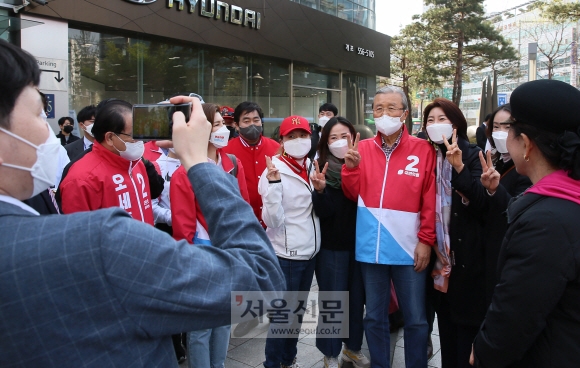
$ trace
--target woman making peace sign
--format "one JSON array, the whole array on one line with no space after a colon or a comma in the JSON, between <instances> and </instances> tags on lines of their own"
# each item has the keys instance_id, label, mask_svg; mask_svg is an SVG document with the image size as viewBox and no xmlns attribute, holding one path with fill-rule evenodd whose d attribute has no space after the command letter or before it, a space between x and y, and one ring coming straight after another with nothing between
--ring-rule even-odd
<instances>
[{"instance_id":1,"label":"woman making peace sign","mask_svg":"<svg viewBox=\"0 0 580 368\"><path fill-rule=\"evenodd\" d=\"M462 367L469 367L469 358L472 342L484 317L486 308L485 297L485 275L483 245L483 226L479 215L486 205L481 179L482 170L479 158L480 148L470 144L467 138L467 122L459 108L449 100L437 98L424 109L424 126L431 141L436 144L437 151L436 188L436 227L438 247L438 259L433 272L435 289L433 297L439 325L443 368Z\"/></svg>"},{"instance_id":2,"label":"woman making peace sign","mask_svg":"<svg viewBox=\"0 0 580 368\"><path fill-rule=\"evenodd\" d=\"M286 291L304 291L306 296L311 286L315 265L315 257L320 249L320 228L318 216L314 213L311 193L315 188L309 176L313 166L307 156L311 146L311 131L307 120L299 116L291 116L284 119L280 128L282 154L266 159L267 166L258 183L258 190L263 200L262 218L267 227L266 232L273 246L286 279ZM300 329L301 324L293 313L289 313L285 321L278 321L272 317L270 330L265 349L266 360L264 364L265 368L295 367L297 350L298 334L290 334L273 336L276 325L286 330L289 326ZM292 311L297 310L296 300L287 295L285 299Z\"/></svg>"}]
</instances>

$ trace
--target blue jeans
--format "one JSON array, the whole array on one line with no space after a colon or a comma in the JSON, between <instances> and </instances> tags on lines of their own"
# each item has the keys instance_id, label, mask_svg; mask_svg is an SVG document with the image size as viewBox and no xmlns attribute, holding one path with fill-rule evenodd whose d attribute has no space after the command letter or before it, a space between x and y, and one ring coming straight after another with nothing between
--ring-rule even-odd
<instances>
[{"instance_id":1,"label":"blue jeans","mask_svg":"<svg viewBox=\"0 0 580 368\"><path fill-rule=\"evenodd\" d=\"M188 368L223 368L224 366L227 354L230 335L231 326L228 325L215 328L189 332L187 335L187 340Z\"/></svg>"},{"instance_id":2,"label":"blue jeans","mask_svg":"<svg viewBox=\"0 0 580 368\"><path fill-rule=\"evenodd\" d=\"M311 286L316 263L316 257L307 261L301 261L285 259L279 257L278 260L286 280L286 291L305 291L306 296ZM297 354L298 337L278 338L268 337L266 342L265 351L266 360L263 365L267 368L280 368L280 364L290 366ZM300 327L302 323L291 324L294 322L291 318L286 324L276 323L270 323L270 329L294 327ZM285 298L289 306L294 304L290 298Z\"/></svg>"},{"instance_id":3,"label":"blue jeans","mask_svg":"<svg viewBox=\"0 0 580 368\"><path fill-rule=\"evenodd\" d=\"M348 251L337 251L321 249L316 258L316 275L319 288L320 291L349 291L349 338L344 340L346 345L350 350L357 351L361 349L363 336L364 292L360 272L360 268L354 259L354 252ZM326 356L336 357L341 353L343 339L339 338L325 338L317 335L316 342L316 347ZM319 326L321 317L323 316L319 315Z\"/></svg>"},{"instance_id":4,"label":"blue jeans","mask_svg":"<svg viewBox=\"0 0 580 368\"><path fill-rule=\"evenodd\" d=\"M376 368L381 367L390 368L390 338L388 314L390 299L390 283L392 278L396 291L400 310L402 311L405 323L404 329L405 359L406 368L427 368L427 351L428 329L425 307L425 288L426 280L425 271L418 273L414 271L413 266L397 266L377 264L361 263L362 274L366 295L366 304L365 331L371 357L371 367Z\"/></svg>"}]
</instances>

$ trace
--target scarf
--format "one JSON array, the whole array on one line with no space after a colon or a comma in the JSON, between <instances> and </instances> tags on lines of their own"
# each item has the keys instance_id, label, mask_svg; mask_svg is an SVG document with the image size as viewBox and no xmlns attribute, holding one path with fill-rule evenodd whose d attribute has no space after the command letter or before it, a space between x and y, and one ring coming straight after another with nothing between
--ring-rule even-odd
<instances>
[{"instance_id":1,"label":"scarf","mask_svg":"<svg viewBox=\"0 0 580 368\"><path fill-rule=\"evenodd\" d=\"M580 204L580 181L570 178L565 170L558 170L544 177L524 193L532 193L550 197L558 198L568 200L575 203Z\"/></svg>"},{"instance_id":2,"label":"scarf","mask_svg":"<svg viewBox=\"0 0 580 368\"><path fill-rule=\"evenodd\" d=\"M301 164L293 158L285 153L279 156L279 159L285 163L292 171L301 177L310 186L310 182L308 176L308 171L306 167L306 157L304 158L304 162Z\"/></svg>"},{"instance_id":3,"label":"scarf","mask_svg":"<svg viewBox=\"0 0 580 368\"><path fill-rule=\"evenodd\" d=\"M332 188L341 190L341 176L342 166L345 161L338 158L331 154L328 154L327 159L328 166L325 178L326 178L326 184Z\"/></svg>"},{"instance_id":4,"label":"scarf","mask_svg":"<svg viewBox=\"0 0 580 368\"><path fill-rule=\"evenodd\" d=\"M451 185L452 171L452 166L445 158L443 152L439 149L437 153L436 193L436 225L437 247L435 250L437 254L437 259L433 271L431 275L434 280L434 288L442 292L447 292L449 278L452 266L450 254L450 245L449 228L451 211L452 189Z\"/></svg>"}]
</instances>

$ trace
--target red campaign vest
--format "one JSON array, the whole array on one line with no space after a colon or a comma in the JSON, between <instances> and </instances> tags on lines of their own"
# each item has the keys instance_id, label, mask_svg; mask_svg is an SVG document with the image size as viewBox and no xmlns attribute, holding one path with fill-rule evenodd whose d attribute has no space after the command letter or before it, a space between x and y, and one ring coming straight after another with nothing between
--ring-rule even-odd
<instances>
[{"instance_id":1,"label":"red campaign vest","mask_svg":"<svg viewBox=\"0 0 580 368\"><path fill-rule=\"evenodd\" d=\"M65 179L60 185L62 197L62 212L68 214L77 212L97 210L102 208L119 207L124 209L135 219L153 225L154 222L148 177L144 164L139 160L131 162L109 151L96 141L91 151L73 165Z\"/></svg>"}]
</instances>

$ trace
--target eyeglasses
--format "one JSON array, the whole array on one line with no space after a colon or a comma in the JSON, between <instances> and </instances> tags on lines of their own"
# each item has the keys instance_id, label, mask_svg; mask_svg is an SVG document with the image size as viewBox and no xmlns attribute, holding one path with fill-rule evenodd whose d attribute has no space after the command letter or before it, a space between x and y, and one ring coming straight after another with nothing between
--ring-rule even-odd
<instances>
[{"instance_id":1,"label":"eyeglasses","mask_svg":"<svg viewBox=\"0 0 580 368\"><path fill-rule=\"evenodd\" d=\"M387 111L389 115L398 113L396 112L398 111L404 111L407 109L403 108L399 108L389 107L385 109L385 108L379 106L373 109L374 114L382 116L384 114L385 110Z\"/></svg>"},{"instance_id":2,"label":"eyeglasses","mask_svg":"<svg viewBox=\"0 0 580 368\"><path fill-rule=\"evenodd\" d=\"M115 135L124 142L132 143L136 142L135 141L133 137L132 134L128 134L124 133L120 132L122 133L112 133ZM126 141L122 139L119 137L117 136L119 135L123 135L129 137L130 137L130 141Z\"/></svg>"}]
</instances>

